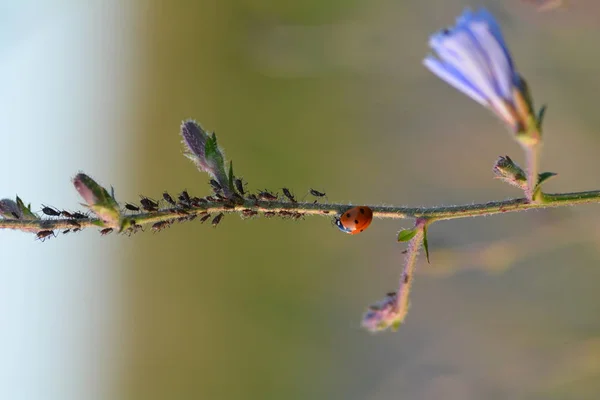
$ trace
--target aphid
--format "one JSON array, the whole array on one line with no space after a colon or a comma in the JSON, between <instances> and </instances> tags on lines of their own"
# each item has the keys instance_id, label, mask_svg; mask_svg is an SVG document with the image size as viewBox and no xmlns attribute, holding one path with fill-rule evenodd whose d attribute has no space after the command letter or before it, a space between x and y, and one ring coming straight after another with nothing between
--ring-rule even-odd
<instances>
[{"instance_id":1,"label":"aphid","mask_svg":"<svg viewBox=\"0 0 600 400\"><path fill-rule=\"evenodd\" d=\"M279 215L283 217L290 217L294 214L292 212L285 210L281 210L280 212L279 210Z\"/></svg>"},{"instance_id":2,"label":"aphid","mask_svg":"<svg viewBox=\"0 0 600 400\"><path fill-rule=\"evenodd\" d=\"M210 218L210 216L212 215L208 214L204 216L200 219L200 222L203 223Z\"/></svg>"},{"instance_id":3,"label":"aphid","mask_svg":"<svg viewBox=\"0 0 600 400\"><path fill-rule=\"evenodd\" d=\"M211 186L214 192L219 192L222 190L222 186L221 185L218 181L214 179L210 179L209 183Z\"/></svg>"},{"instance_id":4,"label":"aphid","mask_svg":"<svg viewBox=\"0 0 600 400\"><path fill-rule=\"evenodd\" d=\"M80 212L75 212L73 213L72 214L73 218L78 219L86 219L87 217L88 216Z\"/></svg>"},{"instance_id":5,"label":"aphid","mask_svg":"<svg viewBox=\"0 0 600 400\"><path fill-rule=\"evenodd\" d=\"M136 233L141 230L143 231L143 229L142 225L136 224L135 220L131 220L131 224L127 230L124 233L128 235L129 236Z\"/></svg>"},{"instance_id":6,"label":"aphid","mask_svg":"<svg viewBox=\"0 0 600 400\"><path fill-rule=\"evenodd\" d=\"M236 188L240 195L245 195L245 191L244 184L243 180L240 178L236 178L234 181Z\"/></svg>"},{"instance_id":7,"label":"aphid","mask_svg":"<svg viewBox=\"0 0 600 400\"><path fill-rule=\"evenodd\" d=\"M319 197L326 197L326 193L317 191L317 190L311 188L309 191L312 196Z\"/></svg>"},{"instance_id":8,"label":"aphid","mask_svg":"<svg viewBox=\"0 0 600 400\"><path fill-rule=\"evenodd\" d=\"M152 225L152 229L154 232L158 232L170 226L171 222L169 221L160 221L158 222L157 222Z\"/></svg>"},{"instance_id":9,"label":"aphid","mask_svg":"<svg viewBox=\"0 0 600 400\"><path fill-rule=\"evenodd\" d=\"M386 296L390 297L394 297L396 296L396 292L388 292L387 294L386 292Z\"/></svg>"},{"instance_id":10,"label":"aphid","mask_svg":"<svg viewBox=\"0 0 600 400\"><path fill-rule=\"evenodd\" d=\"M190 214L185 210L183 209L176 209L175 212L176 214L180 215L184 215L186 216Z\"/></svg>"},{"instance_id":11,"label":"aphid","mask_svg":"<svg viewBox=\"0 0 600 400\"><path fill-rule=\"evenodd\" d=\"M133 233L136 233L141 230L142 231L144 231L143 226L138 224L133 224L131 228Z\"/></svg>"},{"instance_id":12,"label":"aphid","mask_svg":"<svg viewBox=\"0 0 600 400\"><path fill-rule=\"evenodd\" d=\"M128 203L126 203L125 206L126 209L132 211L138 211L140 210L139 207L136 206L132 204Z\"/></svg>"},{"instance_id":13,"label":"aphid","mask_svg":"<svg viewBox=\"0 0 600 400\"><path fill-rule=\"evenodd\" d=\"M49 238L49 236L53 235L55 238L56 236L53 230L43 230L38 232L37 231L36 237L37 235L37 239L43 242L44 241Z\"/></svg>"},{"instance_id":14,"label":"aphid","mask_svg":"<svg viewBox=\"0 0 600 400\"><path fill-rule=\"evenodd\" d=\"M223 208L228 209L233 209L237 206L234 203L230 202L226 202L223 204Z\"/></svg>"},{"instance_id":15,"label":"aphid","mask_svg":"<svg viewBox=\"0 0 600 400\"><path fill-rule=\"evenodd\" d=\"M141 197L141 198L140 202L142 207L145 210L150 212L159 210L158 209L158 202L155 201L145 197Z\"/></svg>"},{"instance_id":16,"label":"aphid","mask_svg":"<svg viewBox=\"0 0 600 400\"><path fill-rule=\"evenodd\" d=\"M217 199L211 196L206 196L205 198L207 202L217 202Z\"/></svg>"},{"instance_id":17,"label":"aphid","mask_svg":"<svg viewBox=\"0 0 600 400\"><path fill-rule=\"evenodd\" d=\"M357 234L365 230L370 224L373 218L373 212L368 206L357 206L345 211L340 217L335 219L335 224L341 231L352 235Z\"/></svg>"},{"instance_id":18,"label":"aphid","mask_svg":"<svg viewBox=\"0 0 600 400\"><path fill-rule=\"evenodd\" d=\"M71 229L70 228L65 230L64 231L63 229L62 234L66 234L70 232Z\"/></svg>"},{"instance_id":19,"label":"aphid","mask_svg":"<svg viewBox=\"0 0 600 400\"><path fill-rule=\"evenodd\" d=\"M231 200L237 203L238 204L244 204L245 200L241 195L236 192L235 191L232 195L230 200Z\"/></svg>"},{"instance_id":20,"label":"aphid","mask_svg":"<svg viewBox=\"0 0 600 400\"><path fill-rule=\"evenodd\" d=\"M258 199L256 195L254 194L249 194L247 197L248 200L251 200L256 202L257 200L258 202Z\"/></svg>"},{"instance_id":21,"label":"aphid","mask_svg":"<svg viewBox=\"0 0 600 400\"><path fill-rule=\"evenodd\" d=\"M275 216L276 214L275 212L269 211L267 212L265 212L264 215L266 218L270 218Z\"/></svg>"},{"instance_id":22,"label":"aphid","mask_svg":"<svg viewBox=\"0 0 600 400\"><path fill-rule=\"evenodd\" d=\"M168 203L174 206L176 206L176 203L168 192L165 191L162 196L163 196L163 199Z\"/></svg>"},{"instance_id":23,"label":"aphid","mask_svg":"<svg viewBox=\"0 0 600 400\"><path fill-rule=\"evenodd\" d=\"M185 190L179 194L178 198L180 202L187 203L189 204L190 202L190 197L187 191Z\"/></svg>"},{"instance_id":24,"label":"aphid","mask_svg":"<svg viewBox=\"0 0 600 400\"><path fill-rule=\"evenodd\" d=\"M295 198L291 192L286 188L282 188L283 194L291 201L289 202L295 203L297 202Z\"/></svg>"},{"instance_id":25,"label":"aphid","mask_svg":"<svg viewBox=\"0 0 600 400\"><path fill-rule=\"evenodd\" d=\"M62 212L61 210L61 215L66 218L74 218L73 214L65 210L63 210Z\"/></svg>"},{"instance_id":26,"label":"aphid","mask_svg":"<svg viewBox=\"0 0 600 400\"><path fill-rule=\"evenodd\" d=\"M49 216L60 216L61 214L61 212L53 208L47 206L41 205L43 206L42 211L45 214Z\"/></svg>"},{"instance_id":27,"label":"aphid","mask_svg":"<svg viewBox=\"0 0 600 400\"><path fill-rule=\"evenodd\" d=\"M249 209L245 209L243 210L242 211L242 215L245 217L251 217L257 214L257 211L256 211Z\"/></svg>"},{"instance_id":28,"label":"aphid","mask_svg":"<svg viewBox=\"0 0 600 400\"><path fill-rule=\"evenodd\" d=\"M194 197L193 196L190 200L192 206L196 207L200 207L202 203L207 203L207 200L202 198Z\"/></svg>"},{"instance_id":29,"label":"aphid","mask_svg":"<svg viewBox=\"0 0 600 400\"><path fill-rule=\"evenodd\" d=\"M274 201L278 199L278 198L277 194L274 194L266 190L265 190L258 193L258 198L265 201Z\"/></svg>"},{"instance_id":30,"label":"aphid","mask_svg":"<svg viewBox=\"0 0 600 400\"><path fill-rule=\"evenodd\" d=\"M74 233L82 230L80 229L82 228L75 228L73 229L72 230L73 234Z\"/></svg>"},{"instance_id":31,"label":"aphid","mask_svg":"<svg viewBox=\"0 0 600 400\"><path fill-rule=\"evenodd\" d=\"M13 211L11 213L14 218L16 219L20 219L20 218L19 214Z\"/></svg>"},{"instance_id":32,"label":"aphid","mask_svg":"<svg viewBox=\"0 0 600 400\"><path fill-rule=\"evenodd\" d=\"M103 236L107 235L113 232L113 228L108 227L110 228L105 228L100 231L100 234Z\"/></svg>"},{"instance_id":33,"label":"aphid","mask_svg":"<svg viewBox=\"0 0 600 400\"><path fill-rule=\"evenodd\" d=\"M213 227L215 227L219 224L222 219L224 215L222 212L215 217L214 218L211 223Z\"/></svg>"},{"instance_id":34,"label":"aphid","mask_svg":"<svg viewBox=\"0 0 600 400\"><path fill-rule=\"evenodd\" d=\"M71 220L67 222L72 226L77 227L75 228L80 228L81 226L82 225L78 222L74 220Z\"/></svg>"}]
</instances>

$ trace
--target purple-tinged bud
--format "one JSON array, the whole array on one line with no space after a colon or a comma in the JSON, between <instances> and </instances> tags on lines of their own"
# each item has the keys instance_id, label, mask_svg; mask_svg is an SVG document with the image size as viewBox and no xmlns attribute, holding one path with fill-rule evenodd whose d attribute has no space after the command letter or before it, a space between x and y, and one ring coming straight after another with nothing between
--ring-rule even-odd
<instances>
[{"instance_id":1,"label":"purple-tinged bud","mask_svg":"<svg viewBox=\"0 0 600 400\"><path fill-rule=\"evenodd\" d=\"M397 306L397 295L394 291L387 294L385 298L379 302L369 307L369 309L363 317L361 325L369 331L374 332L385 330L389 328L396 330L402 321L403 316L399 312Z\"/></svg>"},{"instance_id":2,"label":"purple-tinged bud","mask_svg":"<svg viewBox=\"0 0 600 400\"><path fill-rule=\"evenodd\" d=\"M7 219L22 219L23 215L16 202L10 199L0 199L0 216L1 216Z\"/></svg>"},{"instance_id":3,"label":"purple-tinged bud","mask_svg":"<svg viewBox=\"0 0 600 400\"><path fill-rule=\"evenodd\" d=\"M87 207L95 213L103 222L105 226L119 228L120 213L119 206L115 199L111 196L107 190L84 173L80 173L73 178L73 183L76 189L85 201L87 203Z\"/></svg>"},{"instance_id":4,"label":"purple-tinged bud","mask_svg":"<svg viewBox=\"0 0 600 400\"><path fill-rule=\"evenodd\" d=\"M184 144L186 148L184 155L194 162L199 170L206 172L220 185L225 196L229 198L233 195L234 191L233 184L233 171L231 165L228 175L225 169L225 160L223 151L218 145L215 133L209 135L199 124L192 120L188 120L183 122L180 129Z\"/></svg>"}]
</instances>

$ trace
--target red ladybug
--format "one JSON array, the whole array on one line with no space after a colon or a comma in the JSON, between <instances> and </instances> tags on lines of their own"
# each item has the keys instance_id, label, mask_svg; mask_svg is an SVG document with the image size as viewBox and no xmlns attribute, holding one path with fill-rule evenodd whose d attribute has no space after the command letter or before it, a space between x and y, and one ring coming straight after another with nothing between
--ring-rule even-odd
<instances>
[{"instance_id":1,"label":"red ladybug","mask_svg":"<svg viewBox=\"0 0 600 400\"><path fill-rule=\"evenodd\" d=\"M352 235L357 234L365 230L370 224L373 218L373 212L368 206L357 206L345 211L340 217L335 219L335 224L341 231Z\"/></svg>"}]
</instances>

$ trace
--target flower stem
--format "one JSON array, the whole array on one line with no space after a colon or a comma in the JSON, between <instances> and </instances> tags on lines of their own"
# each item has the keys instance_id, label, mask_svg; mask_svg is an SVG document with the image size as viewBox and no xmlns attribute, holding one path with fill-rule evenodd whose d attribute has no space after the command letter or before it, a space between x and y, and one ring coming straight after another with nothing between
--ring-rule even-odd
<instances>
[{"instance_id":1,"label":"flower stem","mask_svg":"<svg viewBox=\"0 0 600 400\"><path fill-rule=\"evenodd\" d=\"M373 211L374 217L384 219L405 219L422 217L438 221L480 216L485 216L536 209L551 208L591 203L600 203L600 190L582 192L550 194L544 193L544 202L531 203L527 198L519 198L485 203L434 207L423 207L369 206ZM240 214L244 210L256 211L259 217L266 213L274 213L281 216L291 213L299 213L303 216L314 215L328 216L339 215L352 206L347 204L317 203L293 203L286 201L254 201L248 200L243 204L232 207L217 202L204 204L200 207L186 210L188 217L193 215L200 216L206 212L216 215L216 213L233 213ZM50 219L44 218L27 220L21 219L0 219L0 229L12 229L31 232L42 230L66 229L75 227L82 228L103 226L102 222L95 218L89 218L78 220L63 218ZM163 221L174 220L181 217L181 209L165 208L155 212L128 213L122 217L133 220L140 225L147 225Z\"/></svg>"},{"instance_id":2,"label":"flower stem","mask_svg":"<svg viewBox=\"0 0 600 400\"><path fill-rule=\"evenodd\" d=\"M538 171L539 165L539 161L540 145L538 141L537 143L531 144L524 146L526 157L527 185L526 196L529 201L533 202L537 199L534 199L535 191L537 185L539 172Z\"/></svg>"},{"instance_id":3,"label":"flower stem","mask_svg":"<svg viewBox=\"0 0 600 400\"><path fill-rule=\"evenodd\" d=\"M396 315L395 323L399 324L403 322L408 312L410 291L413 283L413 279L416 266L417 257L421 246L423 242L425 225L428 221L424 218L419 218L416 222L416 234L410 241L405 255L403 271L399 282L399 286L396 298L396 303L395 307Z\"/></svg>"}]
</instances>

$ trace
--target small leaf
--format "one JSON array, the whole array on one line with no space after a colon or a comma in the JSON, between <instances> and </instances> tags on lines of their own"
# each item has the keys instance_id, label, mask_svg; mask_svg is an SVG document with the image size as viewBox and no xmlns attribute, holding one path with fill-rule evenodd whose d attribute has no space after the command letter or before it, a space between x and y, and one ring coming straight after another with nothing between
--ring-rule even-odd
<instances>
[{"instance_id":1,"label":"small leaf","mask_svg":"<svg viewBox=\"0 0 600 400\"><path fill-rule=\"evenodd\" d=\"M538 179L537 186L541 186L541 184L553 177L558 175L557 173L549 172L543 172L538 175Z\"/></svg>"},{"instance_id":2,"label":"small leaf","mask_svg":"<svg viewBox=\"0 0 600 400\"><path fill-rule=\"evenodd\" d=\"M540 109L538 113L537 120L538 129L541 131L542 130L542 126L545 115L547 109L547 105L543 105Z\"/></svg>"},{"instance_id":3,"label":"small leaf","mask_svg":"<svg viewBox=\"0 0 600 400\"><path fill-rule=\"evenodd\" d=\"M18 207L22 214L22 218L25 219L29 220L30 219L34 219L38 218L30 209L31 205L29 204L27 208L24 203L19 196L16 196L16 202Z\"/></svg>"},{"instance_id":4,"label":"small leaf","mask_svg":"<svg viewBox=\"0 0 600 400\"><path fill-rule=\"evenodd\" d=\"M213 132L212 136L208 136L208 138L206 141L204 153L207 160L214 160L216 156L217 158L218 156L218 149L216 136L214 132Z\"/></svg>"},{"instance_id":5,"label":"small leaf","mask_svg":"<svg viewBox=\"0 0 600 400\"><path fill-rule=\"evenodd\" d=\"M232 192L235 192L234 185L234 176L232 162L231 160L230 163L228 174L228 181L229 187Z\"/></svg>"},{"instance_id":6,"label":"small leaf","mask_svg":"<svg viewBox=\"0 0 600 400\"><path fill-rule=\"evenodd\" d=\"M430 264L429 251L428 247L427 230L427 226L424 226L423 229L423 235L424 233L423 240L423 245L425 250L427 262Z\"/></svg>"},{"instance_id":7,"label":"small leaf","mask_svg":"<svg viewBox=\"0 0 600 400\"><path fill-rule=\"evenodd\" d=\"M414 227L413 229L409 229L403 230L398 233L398 242L405 242L410 241L417 233L417 231Z\"/></svg>"}]
</instances>

